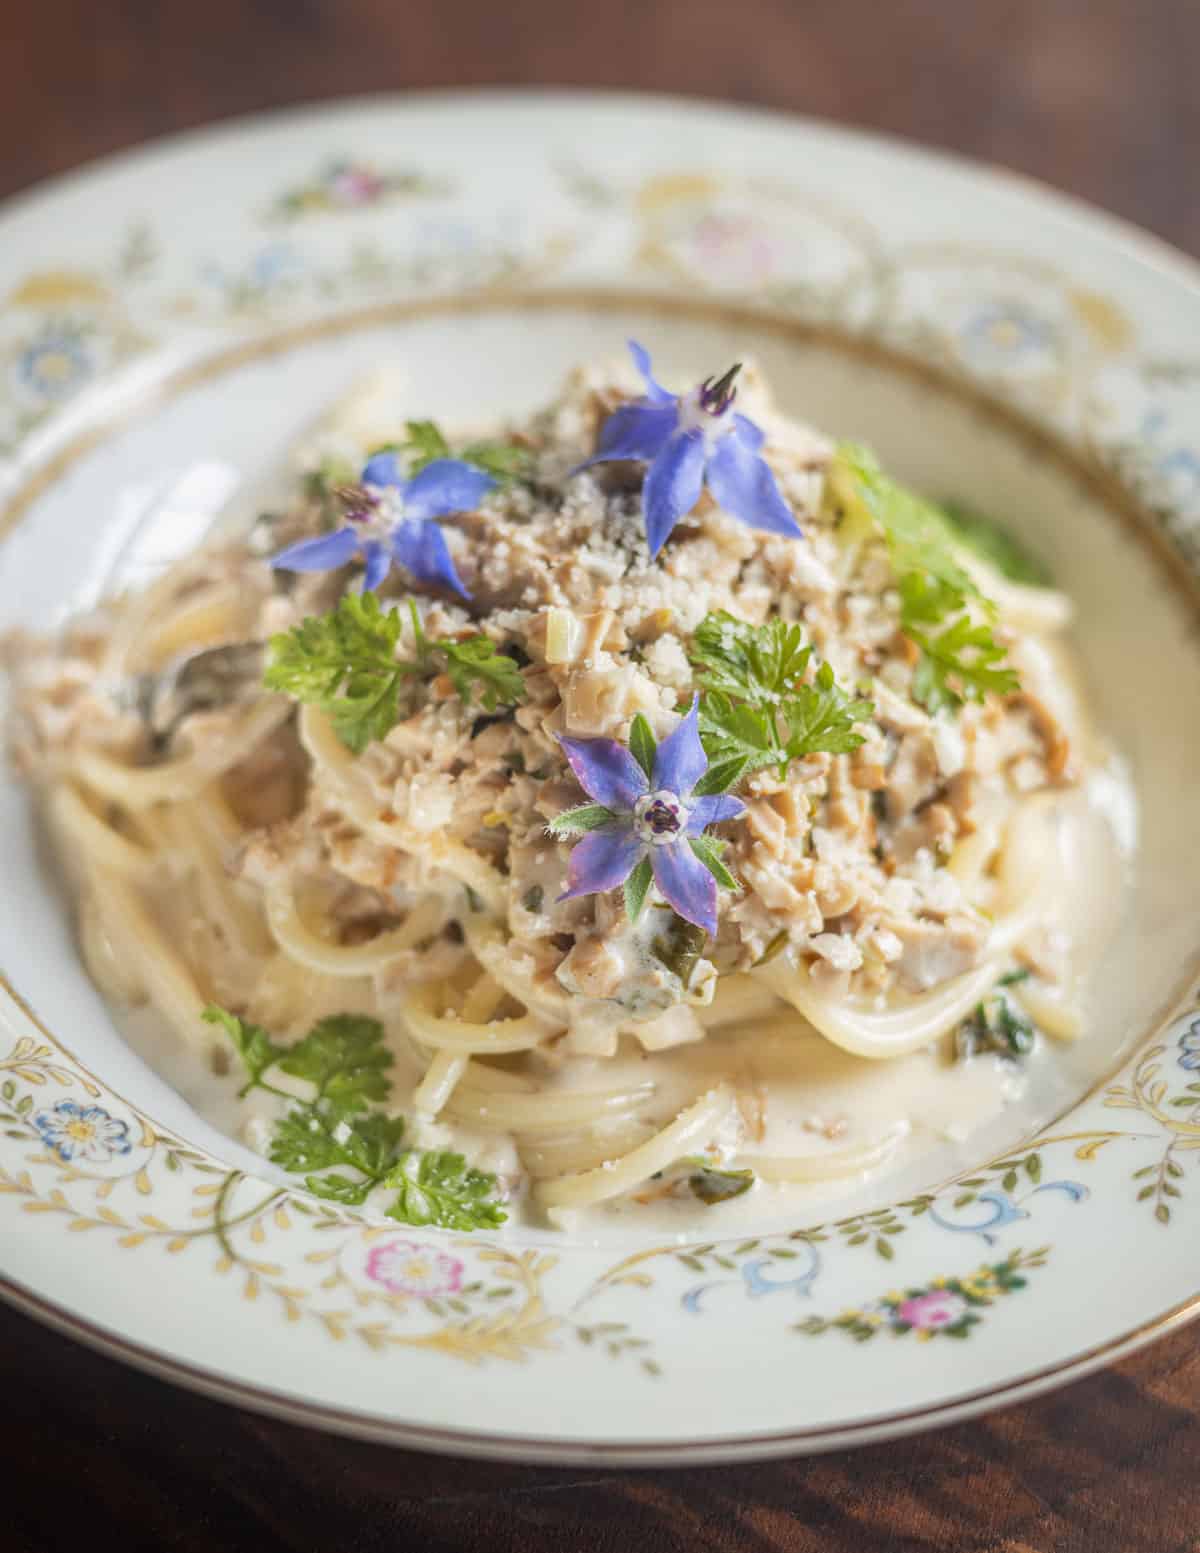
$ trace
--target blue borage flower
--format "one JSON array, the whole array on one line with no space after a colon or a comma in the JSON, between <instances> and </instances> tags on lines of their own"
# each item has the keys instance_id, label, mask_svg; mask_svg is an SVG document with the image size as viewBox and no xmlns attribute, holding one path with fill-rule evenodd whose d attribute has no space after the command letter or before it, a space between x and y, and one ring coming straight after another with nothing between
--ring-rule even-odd
<instances>
[{"instance_id":1,"label":"blue borage flower","mask_svg":"<svg viewBox=\"0 0 1200 1553\"><path fill-rule=\"evenodd\" d=\"M1200 1069L1200 1019L1194 1019L1180 1037L1178 1043L1181 1054L1178 1060L1179 1066L1187 1070Z\"/></svg>"},{"instance_id":2,"label":"blue borage flower","mask_svg":"<svg viewBox=\"0 0 1200 1553\"><path fill-rule=\"evenodd\" d=\"M567 811L550 824L551 832L561 836L586 830L571 854L564 900L625 887L628 914L636 920L652 879L678 915L712 935L716 932L717 886L734 887L736 883L722 863L715 843L702 835L708 826L740 816L745 804L728 794L693 795L710 767L698 735L698 695L686 716L657 748L644 717L635 719L629 748L609 739L578 740L560 736L560 744L582 788L595 803Z\"/></svg>"},{"instance_id":3,"label":"blue borage flower","mask_svg":"<svg viewBox=\"0 0 1200 1553\"><path fill-rule=\"evenodd\" d=\"M650 463L642 486L646 533L651 558L656 557L677 523L695 508L705 484L724 511L750 526L797 539L803 533L778 489L773 473L761 455L765 435L754 422L733 410L739 363L717 380L709 379L684 395L674 396L653 378L649 354L633 340L627 343L648 390L642 398L615 411L602 428L598 449L580 468L611 460L638 460Z\"/></svg>"},{"instance_id":4,"label":"blue borage flower","mask_svg":"<svg viewBox=\"0 0 1200 1553\"><path fill-rule=\"evenodd\" d=\"M445 587L465 598L470 597L457 572L444 536L434 519L474 509L497 482L484 472L458 459L435 459L409 480L403 476L396 453L380 452L370 458L362 471L362 488L348 507L345 524L334 532L294 544L272 558L273 567L295 571L333 571L359 555L364 560L363 591L376 591L395 562L419 581Z\"/></svg>"}]
</instances>

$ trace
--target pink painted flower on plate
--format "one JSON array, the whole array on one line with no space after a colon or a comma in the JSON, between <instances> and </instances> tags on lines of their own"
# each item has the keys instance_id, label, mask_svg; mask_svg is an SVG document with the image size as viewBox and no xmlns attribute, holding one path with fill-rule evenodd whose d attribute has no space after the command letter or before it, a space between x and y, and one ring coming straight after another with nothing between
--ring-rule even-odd
<instances>
[{"instance_id":1,"label":"pink painted flower on plate","mask_svg":"<svg viewBox=\"0 0 1200 1553\"><path fill-rule=\"evenodd\" d=\"M895 1311L895 1319L910 1327L920 1330L934 1330L952 1325L967 1312L967 1302L960 1295L946 1290L933 1290L904 1301Z\"/></svg>"},{"instance_id":2,"label":"pink painted flower on plate","mask_svg":"<svg viewBox=\"0 0 1200 1553\"><path fill-rule=\"evenodd\" d=\"M376 1245L368 1255L365 1268L366 1276L392 1293L419 1298L432 1298L453 1295L461 1289L464 1266L462 1261L431 1246L404 1239L392 1239Z\"/></svg>"},{"instance_id":3,"label":"pink painted flower on plate","mask_svg":"<svg viewBox=\"0 0 1200 1553\"><path fill-rule=\"evenodd\" d=\"M384 191L383 180L370 167L347 163L339 163L328 169L327 182L330 195L335 203L348 206L370 204L379 198Z\"/></svg>"}]
</instances>

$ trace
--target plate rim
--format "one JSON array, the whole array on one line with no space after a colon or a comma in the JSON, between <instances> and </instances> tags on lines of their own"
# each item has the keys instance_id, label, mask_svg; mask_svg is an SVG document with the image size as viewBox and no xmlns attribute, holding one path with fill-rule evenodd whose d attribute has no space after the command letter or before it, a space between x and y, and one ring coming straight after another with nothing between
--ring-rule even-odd
<instances>
[{"instance_id":1,"label":"plate rim","mask_svg":"<svg viewBox=\"0 0 1200 1553\"><path fill-rule=\"evenodd\" d=\"M574 88L568 85L530 86L485 83L469 87L429 87L342 94L329 98L312 98L224 116L206 122L160 133L104 152L15 190L0 200L0 221L102 174L126 172L147 161L200 142L238 136L261 126L280 126L358 111L392 111L472 104L481 100L500 108L522 106L568 109L580 104L674 109L827 134L895 155L918 158L935 167L1011 186L1012 191L1058 207L1061 215L1082 226L1104 227L1110 238L1157 265L1168 264L1187 283L1200 292L1200 257L1135 221L1037 175L927 141L853 123L766 105L728 100L702 93L644 91L601 87Z\"/></svg>"},{"instance_id":2,"label":"plate rim","mask_svg":"<svg viewBox=\"0 0 1200 1553\"><path fill-rule=\"evenodd\" d=\"M838 1448L948 1424L1052 1388L1137 1349L1200 1314L1200 1291L1136 1328L1056 1364L955 1399L908 1412L880 1414L852 1424L718 1439L630 1441L586 1443L413 1425L291 1397L214 1369L193 1365L90 1322L6 1277L0 1277L0 1298L92 1348L195 1391L298 1423L421 1450L447 1450L488 1459L621 1466L662 1466L751 1459ZM1167 261L1179 280L1200 295L1200 263L1155 234L1023 174L904 139L812 117L682 95L494 87L464 90L366 94L236 116L164 136L105 155L19 192L0 203L0 220L106 172L136 176L138 162L219 137L234 139L259 127L367 109L393 110L482 101L502 109L509 104L567 108L595 102L616 105L678 107L700 113L771 122L783 129L809 129L864 141L889 154L920 158L988 182L1009 182L1018 193L1057 205L1062 214L1126 249L1139 264L1161 268ZM1150 1036L1131 1046L1132 1053L1145 1049Z\"/></svg>"},{"instance_id":3,"label":"plate rim","mask_svg":"<svg viewBox=\"0 0 1200 1553\"><path fill-rule=\"evenodd\" d=\"M87 1320L0 1273L0 1301L41 1324L109 1358L199 1395L301 1427L314 1427L344 1437L429 1453L531 1465L596 1466L617 1469L719 1465L811 1455L880 1443L950 1426L1041 1396L1133 1354L1200 1318L1200 1291L1134 1329L1060 1363L1023 1374L1000 1386L978 1389L951 1401L903 1412L874 1415L853 1424L712 1438L572 1441L528 1434L508 1434L404 1423L359 1410L338 1408L239 1380L208 1366L194 1365Z\"/></svg>"}]
</instances>

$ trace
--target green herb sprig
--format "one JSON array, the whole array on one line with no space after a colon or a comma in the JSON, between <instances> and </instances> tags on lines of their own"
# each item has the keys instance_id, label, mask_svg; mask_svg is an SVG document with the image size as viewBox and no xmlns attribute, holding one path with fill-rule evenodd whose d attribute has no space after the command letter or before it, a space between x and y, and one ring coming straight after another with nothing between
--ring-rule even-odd
<instances>
[{"instance_id":1,"label":"green herb sprig","mask_svg":"<svg viewBox=\"0 0 1200 1553\"><path fill-rule=\"evenodd\" d=\"M712 765L695 790L700 794L726 791L751 771L774 765L782 776L792 761L817 752L840 753L852 751L865 741L855 725L870 718L875 710L870 700L850 696L837 684L831 667L823 662L811 678L807 677L812 653L801 627L775 618L757 627L722 611L708 614L698 627L689 653L700 692L699 721L701 738Z\"/></svg>"},{"instance_id":2,"label":"green herb sprig","mask_svg":"<svg viewBox=\"0 0 1200 1553\"><path fill-rule=\"evenodd\" d=\"M469 443L456 452L433 420L411 420L406 422L406 438L402 441L374 451L396 451L405 457L410 476L418 473L431 463L441 459L457 458L480 469L502 483L522 478L528 473L531 457L529 451L518 443L484 440Z\"/></svg>"},{"instance_id":3,"label":"green herb sprig","mask_svg":"<svg viewBox=\"0 0 1200 1553\"><path fill-rule=\"evenodd\" d=\"M879 531L887 543L901 596L901 628L921 653L913 682L913 697L930 711L957 710L967 701L981 701L987 693L1009 694L1020 688L1017 673L1005 664L1006 648L996 641L993 629L995 606L982 593L959 559L961 541L950 521L940 510L885 475L871 452L855 444L842 443L837 450L827 479L827 497L840 511L845 536Z\"/></svg>"},{"instance_id":4,"label":"green herb sprig","mask_svg":"<svg viewBox=\"0 0 1200 1553\"><path fill-rule=\"evenodd\" d=\"M948 523L955 538L1009 580L1020 584L1038 587L1052 587L1052 578L1048 567L1004 527L993 519L961 503L943 501L938 509Z\"/></svg>"},{"instance_id":5,"label":"green herb sprig","mask_svg":"<svg viewBox=\"0 0 1200 1553\"><path fill-rule=\"evenodd\" d=\"M296 1044L278 1043L261 1027L210 1004L202 1017L225 1030L249 1075L240 1095L259 1088L289 1101L290 1109L275 1125L267 1156L284 1170L303 1176L306 1189L317 1197L357 1207L377 1188L397 1193L384 1213L399 1222L465 1231L502 1224L507 1216L495 1197L496 1177L468 1166L462 1155L447 1151L424 1151L404 1147L405 1120L370 1107L389 1098L391 1084L387 1072L394 1060L379 1020L346 1013L323 1018ZM272 1068L313 1085L313 1095L301 1101L265 1077Z\"/></svg>"},{"instance_id":6,"label":"green herb sprig","mask_svg":"<svg viewBox=\"0 0 1200 1553\"><path fill-rule=\"evenodd\" d=\"M709 1206L734 1199L751 1190L756 1180L755 1172L749 1168L729 1169L720 1167L706 1156L688 1156L680 1161L680 1165L691 1168L686 1180L691 1194L701 1202Z\"/></svg>"},{"instance_id":7,"label":"green herb sprig","mask_svg":"<svg viewBox=\"0 0 1200 1553\"><path fill-rule=\"evenodd\" d=\"M526 692L518 663L497 651L489 638L479 635L462 640L427 638L414 603L408 604L416 654L412 660L397 657L403 631L403 617L398 609L383 610L375 593L346 593L330 613L308 617L287 632L272 636L264 679L266 688L286 693L327 713L341 742L357 754L373 741L382 739L401 718L406 690L444 670L465 705L476 695L485 711L519 702Z\"/></svg>"},{"instance_id":8,"label":"green herb sprig","mask_svg":"<svg viewBox=\"0 0 1200 1553\"><path fill-rule=\"evenodd\" d=\"M1028 978L1028 971L1017 970L1001 978L991 996L981 1002L956 1031L955 1040L956 1057L961 1061L983 1052L991 1052L1012 1061L1020 1061L1032 1051L1036 1041L1035 1025L1009 995L1009 988Z\"/></svg>"}]
</instances>

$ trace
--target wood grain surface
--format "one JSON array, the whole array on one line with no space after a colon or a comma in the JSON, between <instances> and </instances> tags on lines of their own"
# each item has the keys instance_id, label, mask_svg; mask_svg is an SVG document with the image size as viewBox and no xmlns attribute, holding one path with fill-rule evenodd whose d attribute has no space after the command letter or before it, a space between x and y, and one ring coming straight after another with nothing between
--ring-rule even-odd
<instances>
[{"instance_id":1,"label":"wood grain surface","mask_svg":"<svg viewBox=\"0 0 1200 1553\"><path fill-rule=\"evenodd\" d=\"M454 1462L326 1437L191 1396L116 1365L0 1307L0 1548L7 1553L66 1553L97 1546L195 1553L290 1550L527 1553L933 1553L1196 1553L1200 1548L1200 1332L1187 1329L1124 1363L1031 1404L914 1440L790 1463L645 1473L564 1471ZM1200 137L1200 0L605 0L203 0L0 0L0 195L148 137L279 104L362 92L447 85L522 84L613 86L703 94L851 121L968 153L1053 182L1200 253L1196 160ZM520 1374L495 1374L496 1406Z\"/></svg>"}]
</instances>

